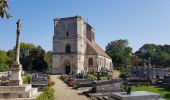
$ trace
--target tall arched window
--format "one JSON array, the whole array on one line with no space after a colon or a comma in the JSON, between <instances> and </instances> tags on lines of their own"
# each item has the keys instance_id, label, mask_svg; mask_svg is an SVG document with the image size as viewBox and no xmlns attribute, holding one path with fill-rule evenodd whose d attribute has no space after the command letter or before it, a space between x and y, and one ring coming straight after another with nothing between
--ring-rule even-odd
<instances>
[{"instance_id":1,"label":"tall arched window","mask_svg":"<svg viewBox=\"0 0 170 100\"><path fill-rule=\"evenodd\" d=\"M94 58L90 57L88 63L90 64L88 65L93 65L93 59Z\"/></svg>"},{"instance_id":2,"label":"tall arched window","mask_svg":"<svg viewBox=\"0 0 170 100\"><path fill-rule=\"evenodd\" d=\"M68 43L66 46L66 53L71 53L71 47Z\"/></svg>"}]
</instances>

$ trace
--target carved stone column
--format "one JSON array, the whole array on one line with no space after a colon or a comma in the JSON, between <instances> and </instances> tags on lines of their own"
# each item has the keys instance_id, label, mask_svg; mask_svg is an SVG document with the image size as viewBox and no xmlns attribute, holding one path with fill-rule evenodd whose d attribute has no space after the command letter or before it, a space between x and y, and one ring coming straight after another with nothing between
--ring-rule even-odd
<instances>
[{"instance_id":1,"label":"carved stone column","mask_svg":"<svg viewBox=\"0 0 170 100\"><path fill-rule=\"evenodd\" d=\"M15 62L13 64L11 70L12 68L12 73L10 85L22 85L22 80L21 76L22 70L22 65L21 65L19 60L20 52L20 38L21 24L21 20L18 20L17 24L16 22L17 26L16 39L16 55Z\"/></svg>"}]
</instances>

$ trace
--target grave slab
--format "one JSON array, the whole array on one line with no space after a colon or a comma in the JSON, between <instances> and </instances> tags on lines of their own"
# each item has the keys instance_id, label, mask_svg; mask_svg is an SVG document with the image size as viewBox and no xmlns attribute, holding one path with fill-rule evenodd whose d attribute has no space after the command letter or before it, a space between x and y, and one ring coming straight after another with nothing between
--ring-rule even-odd
<instances>
[{"instance_id":1,"label":"grave slab","mask_svg":"<svg viewBox=\"0 0 170 100\"><path fill-rule=\"evenodd\" d=\"M117 92L111 94L113 95L110 95L116 99L121 100L162 100L161 95L157 93L145 91L133 91L133 93L132 91L130 95L126 95L128 94L125 92Z\"/></svg>"}]
</instances>

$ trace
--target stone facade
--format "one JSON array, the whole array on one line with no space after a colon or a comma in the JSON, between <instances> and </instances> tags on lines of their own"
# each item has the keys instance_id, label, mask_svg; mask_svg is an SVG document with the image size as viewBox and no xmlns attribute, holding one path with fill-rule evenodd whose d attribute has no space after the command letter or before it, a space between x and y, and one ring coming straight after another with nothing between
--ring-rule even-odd
<instances>
[{"instance_id":1,"label":"stone facade","mask_svg":"<svg viewBox=\"0 0 170 100\"><path fill-rule=\"evenodd\" d=\"M53 67L52 72L55 73L62 74L60 73L65 73L67 74L71 72L79 73L83 72L87 72L98 71L103 67L104 67L110 70L111 68L112 70L112 61L110 57L96 44L95 39L95 31L88 23L84 21L82 17L78 16L74 16L76 17L59 18L55 18L54 21L54 28L53 47L53 56L52 61Z\"/></svg>"}]
</instances>

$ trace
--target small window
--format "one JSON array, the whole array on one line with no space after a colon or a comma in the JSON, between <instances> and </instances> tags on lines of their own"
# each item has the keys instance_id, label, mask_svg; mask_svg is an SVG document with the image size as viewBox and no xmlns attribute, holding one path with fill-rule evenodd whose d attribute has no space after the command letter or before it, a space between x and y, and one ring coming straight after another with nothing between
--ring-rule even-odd
<instances>
[{"instance_id":1,"label":"small window","mask_svg":"<svg viewBox=\"0 0 170 100\"><path fill-rule=\"evenodd\" d=\"M71 47L68 43L66 46L66 53L71 53Z\"/></svg>"},{"instance_id":2,"label":"small window","mask_svg":"<svg viewBox=\"0 0 170 100\"><path fill-rule=\"evenodd\" d=\"M89 65L93 65L93 58L90 57L88 63L89 61Z\"/></svg>"}]
</instances>

